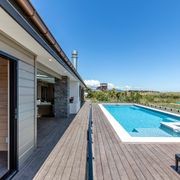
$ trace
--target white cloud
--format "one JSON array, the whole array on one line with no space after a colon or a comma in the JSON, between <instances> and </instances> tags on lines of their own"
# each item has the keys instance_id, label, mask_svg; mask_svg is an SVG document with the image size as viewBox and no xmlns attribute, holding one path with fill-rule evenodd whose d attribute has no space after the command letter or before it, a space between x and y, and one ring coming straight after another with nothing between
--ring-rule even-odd
<instances>
[{"instance_id":1,"label":"white cloud","mask_svg":"<svg viewBox=\"0 0 180 180\"><path fill-rule=\"evenodd\" d=\"M108 83L108 89L111 89L109 90L114 89L118 89L120 88L111 83Z\"/></svg>"},{"instance_id":2,"label":"white cloud","mask_svg":"<svg viewBox=\"0 0 180 180\"><path fill-rule=\"evenodd\" d=\"M90 88L95 89L99 86L100 86L100 81L96 80L84 80L85 84Z\"/></svg>"},{"instance_id":3,"label":"white cloud","mask_svg":"<svg viewBox=\"0 0 180 180\"><path fill-rule=\"evenodd\" d=\"M95 89L99 86L100 86L100 81L96 80L86 80L84 81L86 85L90 88ZM108 83L108 89L114 89L112 88L120 89L118 87L111 83Z\"/></svg>"},{"instance_id":4,"label":"white cloud","mask_svg":"<svg viewBox=\"0 0 180 180\"><path fill-rule=\"evenodd\" d=\"M132 87L128 85L127 84L124 88L123 86L123 90L128 90L132 89Z\"/></svg>"},{"instance_id":5,"label":"white cloud","mask_svg":"<svg viewBox=\"0 0 180 180\"><path fill-rule=\"evenodd\" d=\"M126 91L131 90L145 90L145 89L140 87L127 85L121 88Z\"/></svg>"}]
</instances>

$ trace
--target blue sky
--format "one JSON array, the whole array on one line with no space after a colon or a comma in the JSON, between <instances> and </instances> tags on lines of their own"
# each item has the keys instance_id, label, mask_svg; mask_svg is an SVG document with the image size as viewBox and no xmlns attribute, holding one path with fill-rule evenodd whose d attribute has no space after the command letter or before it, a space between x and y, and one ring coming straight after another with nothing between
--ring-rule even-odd
<instances>
[{"instance_id":1,"label":"blue sky","mask_svg":"<svg viewBox=\"0 0 180 180\"><path fill-rule=\"evenodd\" d=\"M68 56L71 57L71 51L76 48L79 52L78 70L84 80L95 80L88 83L97 84L98 81L112 83L113 85L122 89L126 88L139 89L147 89L165 91L180 91L180 0L78 0L74 1L70 0L30 0L33 4Z\"/></svg>"}]
</instances>

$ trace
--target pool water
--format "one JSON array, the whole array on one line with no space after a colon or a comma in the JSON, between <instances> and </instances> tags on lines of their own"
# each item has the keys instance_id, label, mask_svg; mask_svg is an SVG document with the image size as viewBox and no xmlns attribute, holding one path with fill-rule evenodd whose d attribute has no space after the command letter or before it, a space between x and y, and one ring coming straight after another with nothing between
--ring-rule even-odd
<instances>
[{"instance_id":1,"label":"pool water","mask_svg":"<svg viewBox=\"0 0 180 180\"><path fill-rule=\"evenodd\" d=\"M175 132L172 130L160 124L162 122L175 122L180 121L180 117L175 116L161 112L142 107L137 106L133 105L103 105L106 109L120 124L129 134L130 136L141 137L180 137L180 133Z\"/></svg>"}]
</instances>

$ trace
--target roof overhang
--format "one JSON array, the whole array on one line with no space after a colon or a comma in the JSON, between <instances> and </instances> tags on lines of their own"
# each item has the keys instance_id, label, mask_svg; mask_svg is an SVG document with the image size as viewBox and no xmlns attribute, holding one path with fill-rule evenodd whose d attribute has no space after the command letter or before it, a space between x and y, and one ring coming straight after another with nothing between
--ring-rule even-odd
<instances>
[{"instance_id":1,"label":"roof overhang","mask_svg":"<svg viewBox=\"0 0 180 180\"><path fill-rule=\"evenodd\" d=\"M38 62L46 66L54 71L59 74L68 76L72 80L80 81L81 85L85 87L87 87L86 86L78 73L71 68L58 54L51 45L46 42L45 40L32 26L17 10L10 2L6 0L2 0L0 3L1 4L0 13L0 29L10 37L30 51L34 54L36 55L37 59Z\"/></svg>"}]
</instances>

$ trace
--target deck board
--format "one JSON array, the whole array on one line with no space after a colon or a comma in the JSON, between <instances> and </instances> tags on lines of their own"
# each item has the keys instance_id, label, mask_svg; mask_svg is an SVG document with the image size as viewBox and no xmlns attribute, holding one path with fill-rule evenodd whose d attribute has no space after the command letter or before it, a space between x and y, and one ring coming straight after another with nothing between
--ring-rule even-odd
<instances>
[{"instance_id":1,"label":"deck board","mask_svg":"<svg viewBox=\"0 0 180 180\"><path fill-rule=\"evenodd\" d=\"M53 179L86 179L86 165L87 159L86 161L87 153L87 134L89 109L89 103L85 103L84 105L79 112L62 137L52 151L44 163L39 170L34 178L35 180L48 179L46 180Z\"/></svg>"},{"instance_id":2,"label":"deck board","mask_svg":"<svg viewBox=\"0 0 180 180\"><path fill-rule=\"evenodd\" d=\"M95 179L112 179L150 179L148 180L157 179L171 179L176 180L180 179L180 174L174 170L174 154L180 152L180 143L140 143L136 144L130 143L123 143L119 138L111 125L97 104L93 104L93 121L94 123L93 128L94 142L93 146L94 150L94 157L95 155L94 163Z\"/></svg>"},{"instance_id":3,"label":"deck board","mask_svg":"<svg viewBox=\"0 0 180 180\"><path fill-rule=\"evenodd\" d=\"M96 158L93 160L94 178L96 180L137 180L142 179L153 180L172 180L170 179L176 180L180 179L180 175L174 169L174 154L180 151L180 143L125 143L121 142L118 136L109 122L97 104L93 104L92 114L93 126L93 135L93 156ZM34 177L35 180L39 180L43 179L50 180L61 179L82 180L86 179L87 167L87 139L88 117L90 108L89 103L85 103L85 104L68 127L58 142ZM50 132L45 129L39 138L47 137ZM36 160L41 159L43 154L41 153L36 156ZM48 139L49 144L56 135L54 135ZM46 143L46 138L41 142L40 146ZM28 174L21 177L24 179L28 178ZM30 167L33 167L33 163L30 161ZM50 129L52 130L53 126Z\"/></svg>"},{"instance_id":4,"label":"deck board","mask_svg":"<svg viewBox=\"0 0 180 180\"><path fill-rule=\"evenodd\" d=\"M115 159L116 154L114 150L111 145L112 144L108 141L109 139L108 140L107 135L106 133L102 133L103 129L103 128L102 124L99 124L99 130L101 135L103 139L102 144L103 142L105 151L109 151L106 153L107 161L109 162L109 166L113 168L109 168L110 170L112 180L113 179L120 179L119 172L118 174L117 166L115 162L116 158Z\"/></svg>"},{"instance_id":5,"label":"deck board","mask_svg":"<svg viewBox=\"0 0 180 180\"><path fill-rule=\"evenodd\" d=\"M64 133L64 132L68 131L68 129L69 125L75 123L73 122L74 118L74 115L72 115L68 118L57 118L59 119L53 118L43 118L38 120L38 131L37 135L38 135L37 147L33 152L31 156L23 163L19 169L19 172L15 175L13 179L16 180L24 180L24 179L28 180L32 180L35 175L55 146L59 140L63 137Z\"/></svg>"}]
</instances>

